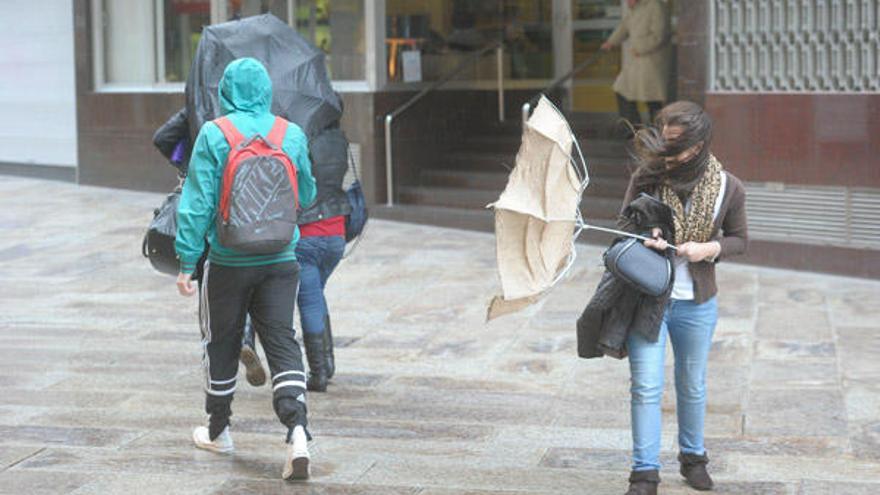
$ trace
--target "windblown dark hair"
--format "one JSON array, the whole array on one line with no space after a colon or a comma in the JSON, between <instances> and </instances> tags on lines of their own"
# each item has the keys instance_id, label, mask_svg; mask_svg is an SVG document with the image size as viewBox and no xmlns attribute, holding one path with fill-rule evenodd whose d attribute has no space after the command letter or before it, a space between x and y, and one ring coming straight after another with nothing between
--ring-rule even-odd
<instances>
[{"instance_id":1,"label":"windblown dark hair","mask_svg":"<svg viewBox=\"0 0 880 495\"><path fill-rule=\"evenodd\" d=\"M687 197L700 180L708 164L710 155L709 149L712 136L712 121L704 109L698 104L687 101L677 101L666 106L660 111L652 125L639 130L634 137L633 155L638 165L633 175L636 193L644 192L653 193L662 183L668 183L679 196ZM701 150L689 161L667 169L666 157L675 156L702 142ZM682 128L682 134L674 140L669 141L663 138L662 133L663 126L676 126Z\"/></svg>"}]
</instances>

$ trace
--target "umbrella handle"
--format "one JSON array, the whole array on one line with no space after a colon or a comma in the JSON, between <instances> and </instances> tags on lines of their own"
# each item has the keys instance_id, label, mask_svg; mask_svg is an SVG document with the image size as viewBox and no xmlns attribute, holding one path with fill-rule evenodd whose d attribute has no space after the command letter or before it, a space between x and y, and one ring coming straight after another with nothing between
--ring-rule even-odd
<instances>
[{"instance_id":1,"label":"umbrella handle","mask_svg":"<svg viewBox=\"0 0 880 495\"><path fill-rule=\"evenodd\" d=\"M578 226L584 229L595 230L615 234L621 236L633 238L638 239L644 241L650 240L649 238L644 236L640 235L619 230L581 223ZM670 245L667 247L673 251L677 251L677 247Z\"/></svg>"}]
</instances>

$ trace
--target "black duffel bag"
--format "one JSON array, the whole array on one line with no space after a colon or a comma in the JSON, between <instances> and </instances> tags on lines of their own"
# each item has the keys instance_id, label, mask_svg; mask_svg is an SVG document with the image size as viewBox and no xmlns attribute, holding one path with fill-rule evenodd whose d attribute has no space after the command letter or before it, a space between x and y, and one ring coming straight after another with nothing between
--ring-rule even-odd
<instances>
[{"instance_id":1,"label":"black duffel bag","mask_svg":"<svg viewBox=\"0 0 880 495\"><path fill-rule=\"evenodd\" d=\"M144 257L148 258L152 267L160 273L177 276L180 268L175 248L175 243L177 227L177 213L182 189L178 187L168 195L160 207L154 210L154 216L143 239L142 250ZM200 279L207 252L207 248L197 264L192 279L196 281Z\"/></svg>"},{"instance_id":2,"label":"black duffel bag","mask_svg":"<svg viewBox=\"0 0 880 495\"><path fill-rule=\"evenodd\" d=\"M144 256L148 258L153 268L162 273L176 276L179 272L179 263L174 246L177 227L177 213L181 192L179 187L169 194L160 207L154 210L154 216L143 239L142 251Z\"/></svg>"}]
</instances>

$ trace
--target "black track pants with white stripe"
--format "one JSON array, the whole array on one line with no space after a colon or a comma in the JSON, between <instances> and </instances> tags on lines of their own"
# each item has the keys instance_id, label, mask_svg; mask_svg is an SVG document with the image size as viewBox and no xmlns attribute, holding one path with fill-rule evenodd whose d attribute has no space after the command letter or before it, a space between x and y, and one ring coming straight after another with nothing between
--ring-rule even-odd
<instances>
[{"instance_id":1,"label":"black track pants with white stripe","mask_svg":"<svg viewBox=\"0 0 880 495\"><path fill-rule=\"evenodd\" d=\"M307 413L304 393L306 388L304 367L300 348L294 337L293 316L298 284L299 266L295 261L254 267L230 267L208 263L205 268L200 295L200 319L203 349L203 364L205 372L206 412L211 416L209 427L211 438L216 438L230 421L232 400L236 385L243 329L249 313L264 349L272 378L274 409L280 421L289 428L299 425L307 426Z\"/></svg>"}]
</instances>

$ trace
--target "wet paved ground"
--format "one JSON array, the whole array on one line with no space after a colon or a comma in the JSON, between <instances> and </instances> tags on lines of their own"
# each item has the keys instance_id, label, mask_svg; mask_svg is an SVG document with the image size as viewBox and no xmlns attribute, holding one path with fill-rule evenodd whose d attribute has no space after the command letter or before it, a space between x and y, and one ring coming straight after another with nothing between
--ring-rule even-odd
<instances>
[{"instance_id":1,"label":"wet paved ground","mask_svg":"<svg viewBox=\"0 0 880 495\"><path fill-rule=\"evenodd\" d=\"M495 289L493 238L489 235L375 221L355 255L343 262L330 284L330 300L338 342L338 373L329 393L310 395L314 466L312 483L294 485L280 481L284 432L272 414L269 388L253 389L242 382L234 404L233 432L238 453L227 457L195 450L190 444L190 429L203 421L196 300L177 297L172 278L153 273L139 252L142 231L161 196L0 176L0 493L148 494L237 493L481 495L500 494L617 494L625 492L629 448L627 363L609 359L585 361L575 357L574 322L600 276L597 247L583 247L575 274L537 308L484 325L485 305ZM880 494L880 299L878 282L723 264L719 266L722 314L710 360L708 442L720 494ZM663 494L690 493L677 476L673 391L666 385Z\"/></svg>"}]
</instances>

